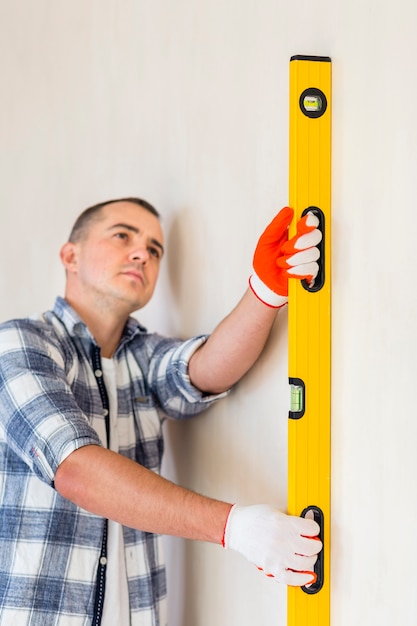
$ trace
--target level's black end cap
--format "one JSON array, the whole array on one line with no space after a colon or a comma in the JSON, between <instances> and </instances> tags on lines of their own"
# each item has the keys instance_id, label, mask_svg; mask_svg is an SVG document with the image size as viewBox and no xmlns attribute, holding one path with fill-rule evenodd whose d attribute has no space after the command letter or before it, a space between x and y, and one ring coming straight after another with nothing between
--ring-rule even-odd
<instances>
[{"instance_id":1,"label":"level's black end cap","mask_svg":"<svg viewBox=\"0 0 417 626\"><path fill-rule=\"evenodd\" d=\"M290 61L300 60L303 61L307 61L326 62L331 62L331 58L327 56L317 56L299 55L295 55L291 57Z\"/></svg>"}]
</instances>

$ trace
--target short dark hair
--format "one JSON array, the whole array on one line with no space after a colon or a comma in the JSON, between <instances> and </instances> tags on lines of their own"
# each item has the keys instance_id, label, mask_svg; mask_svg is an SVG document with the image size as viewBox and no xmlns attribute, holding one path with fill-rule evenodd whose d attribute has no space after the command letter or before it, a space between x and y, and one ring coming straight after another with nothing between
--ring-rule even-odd
<instances>
[{"instance_id":1,"label":"short dark hair","mask_svg":"<svg viewBox=\"0 0 417 626\"><path fill-rule=\"evenodd\" d=\"M145 200L135 197L125 197L127 198L114 199L96 204L85 209L76 220L70 233L68 241L73 243L77 243L85 237L89 227L93 221L97 221L100 217L101 212L104 207L119 202L129 202L137 205L147 210L160 220L160 215L153 205Z\"/></svg>"}]
</instances>

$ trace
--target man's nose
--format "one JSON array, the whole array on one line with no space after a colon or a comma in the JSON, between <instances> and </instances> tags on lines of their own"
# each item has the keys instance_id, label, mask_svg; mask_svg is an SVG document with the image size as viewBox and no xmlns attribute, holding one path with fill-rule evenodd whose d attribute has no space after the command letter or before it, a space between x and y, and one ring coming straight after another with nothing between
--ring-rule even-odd
<instances>
[{"instance_id":1,"label":"man's nose","mask_svg":"<svg viewBox=\"0 0 417 626\"><path fill-rule=\"evenodd\" d=\"M147 262L149 259L149 252L146 246L144 245L139 245L132 249L132 250L129 255L129 259L134 262L139 262L143 264Z\"/></svg>"}]
</instances>

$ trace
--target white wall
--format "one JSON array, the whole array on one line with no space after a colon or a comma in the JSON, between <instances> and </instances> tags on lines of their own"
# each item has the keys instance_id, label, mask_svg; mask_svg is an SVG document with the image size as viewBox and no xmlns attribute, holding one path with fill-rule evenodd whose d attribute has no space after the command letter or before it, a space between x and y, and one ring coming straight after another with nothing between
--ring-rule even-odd
<instances>
[{"instance_id":1,"label":"white wall","mask_svg":"<svg viewBox=\"0 0 417 626\"><path fill-rule=\"evenodd\" d=\"M64 283L56 255L76 215L89 204L114 196L138 194L155 203L165 216L169 252L156 300L139 316L151 328L182 335L211 330L245 290L255 240L271 216L288 200L288 61L292 54L323 54L333 58L333 409L332 622L333 626L414 625L417 609L415 588L416 448L417 429L415 415L416 296L413 282L416 257L415 221L417 142L415 61L417 6L412 0L387 1L363 0L315 0L290 3L279 0L122 1L110 0L0 0L0 194L1 228L0 320L48 308ZM181 482L211 495L244 503L266 501L286 509L286 313L280 317L264 355L230 398L196 422L169 426L167 471ZM174 541L171 547L171 626L265 626L286 624L286 591L235 556L217 547Z\"/></svg>"}]
</instances>

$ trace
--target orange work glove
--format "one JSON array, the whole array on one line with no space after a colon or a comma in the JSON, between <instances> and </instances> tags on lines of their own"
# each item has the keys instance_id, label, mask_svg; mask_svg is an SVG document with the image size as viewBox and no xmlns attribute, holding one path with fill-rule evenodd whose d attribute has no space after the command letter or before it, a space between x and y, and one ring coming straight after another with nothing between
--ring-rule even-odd
<instances>
[{"instance_id":1,"label":"orange work glove","mask_svg":"<svg viewBox=\"0 0 417 626\"><path fill-rule=\"evenodd\" d=\"M249 284L252 290L259 300L271 307L278 308L284 305L288 300L288 278L306 279L310 282L314 281L319 269L317 261L320 255L317 246L322 238L322 233L318 228L319 220L311 211L297 222L297 233L292 239L288 241L288 229L293 217L293 209L285 206L267 227L261 236L256 247L253 260L253 273L249 279Z\"/></svg>"}]
</instances>

